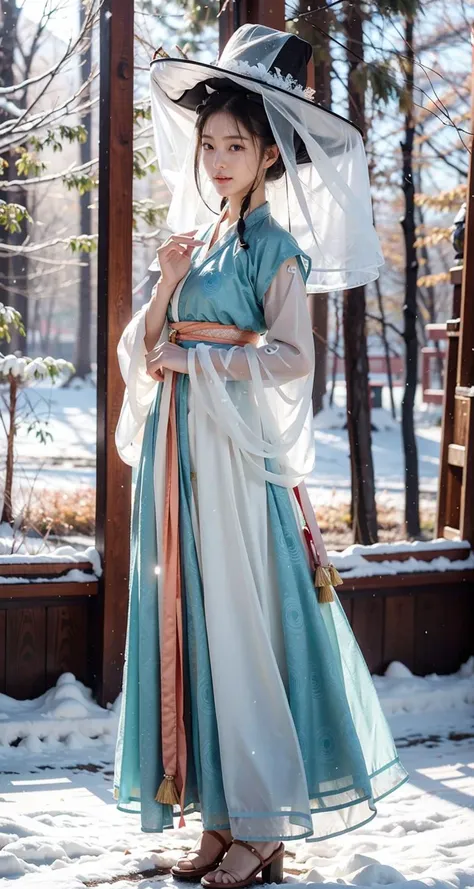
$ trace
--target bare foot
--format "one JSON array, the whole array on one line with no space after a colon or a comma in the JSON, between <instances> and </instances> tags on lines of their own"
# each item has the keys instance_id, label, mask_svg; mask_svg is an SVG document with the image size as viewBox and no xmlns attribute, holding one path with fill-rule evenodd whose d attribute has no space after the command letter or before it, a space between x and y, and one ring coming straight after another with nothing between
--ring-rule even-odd
<instances>
[{"instance_id":1,"label":"bare foot","mask_svg":"<svg viewBox=\"0 0 474 889\"><path fill-rule=\"evenodd\" d=\"M218 840L208 831L203 831L198 844L195 849L191 850L185 857L178 859L176 866L181 870L191 871L195 869L211 865L215 860L222 848ZM229 845L232 839L230 830L224 830L222 831L216 831L225 841Z\"/></svg>"},{"instance_id":2,"label":"bare foot","mask_svg":"<svg viewBox=\"0 0 474 889\"><path fill-rule=\"evenodd\" d=\"M233 844L222 861L222 865L226 870L218 869L207 874L205 878L209 883L214 882L223 883L231 885L236 882L247 879L259 862L249 847L238 844ZM280 841L263 843L261 842L250 842L265 860L279 847Z\"/></svg>"}]
</instances>

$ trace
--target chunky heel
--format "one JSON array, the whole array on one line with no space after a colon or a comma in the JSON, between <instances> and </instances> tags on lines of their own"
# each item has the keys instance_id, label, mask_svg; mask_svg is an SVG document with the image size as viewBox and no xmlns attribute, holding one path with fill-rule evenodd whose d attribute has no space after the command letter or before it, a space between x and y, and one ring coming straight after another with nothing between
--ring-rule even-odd
<instances>
[{"instance_id":1,"label":"chunky heel","mask_svg":"<svg viewBox=\"0 0 474 889\"><path fill-rule=\"evenodd\" d=\"M230 850L227 854L231 859L232 855L232 847L236 845L243 846L252 852L258 860L258 863L252 872L244 879L238 879L238 875L229 865L229 861L227 855L218 870L233 877L233 883L226 882L208 881L204 876L201 880L201 885L206 889L243 889L255 883L257 876L261 873L263 883L272 883L281 884L283 881L283 867L285 848L282 842L271 855L265 860L258 850L248 842L242 841L238 839L234 839Z\"/></svg>"},{"instance_id":2,"label":"chunky heel","mask_svg":"<svg viewBox=\"0 0 474 889\"><path fill-rule=\"evenodd\" d=\"M266 884L281 884L283 881L283 871L284 855L282 854L262 869L262 881Z\"/></svg>"}]
</instances>

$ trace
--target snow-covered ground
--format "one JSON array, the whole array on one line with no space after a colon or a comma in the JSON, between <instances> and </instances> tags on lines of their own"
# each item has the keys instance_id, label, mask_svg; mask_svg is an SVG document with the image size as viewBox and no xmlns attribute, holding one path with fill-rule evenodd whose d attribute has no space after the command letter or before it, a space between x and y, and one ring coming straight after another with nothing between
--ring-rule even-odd
<instances>
[{"instance_id":1,"label":"snow-covered ground","mask_svg":"<svg viewBox=\"0 0 474 889\"><path fill-rule=\"evenodd\" d=\"M79 486L95 484L96 389L90 385L76 390L39 385L29 390L29 397L40 415L47 420L52 439L42 446L32 433L28 434L25 426L21 428L17 439L16 496L24 502L28 499L33 481L36 492L43 487L76 490ZM341 384L336 387L334 408L326 410L315 419L316 466L308 484L311 499L316 506L339 500L349 502L350 495L349 447L344 415L345 387ZM387 392L384 392L384 409L373 412L373 452L377 494L386 506L401 505L404 495L404 472L400 423L393 421L386 407ZM419 453L420 489L422 498L434 499L437 486L440 442L439 409L422 410L420 405L417 415L417 440ZM0 441L0 462L2 457L2 445ZM400 393L396 390L398 400Z\"/></svg>"},{"instance_id":2,"label":"snow-covered ground","mask_svg":"<svg viewBox=\"0 0 474 889\"><path fill-rule=\"evenodd\" d=\"M187 826L162 835L141 833L138 816L118 812L112 797L113 741L118 707L99 709L83 685L66 673L54 688L34 702L17 702L0 694L0 874L2 887L28 889L82 889L86 886L121 889L150 889L160 883L172 885L174 881L163 872L199 836L200 824L198 817L187 818ZM305 883L328 886L389 886L393 889L470 889L474 884L474 657L455 676L416 678L401 664L392 664L384 677L375 677L376 686L411 781L378 805L379 815L370 824L336 839L310 844L303 841L288 843L285 867L287 885Z\"/></svg>"}]
</instances>

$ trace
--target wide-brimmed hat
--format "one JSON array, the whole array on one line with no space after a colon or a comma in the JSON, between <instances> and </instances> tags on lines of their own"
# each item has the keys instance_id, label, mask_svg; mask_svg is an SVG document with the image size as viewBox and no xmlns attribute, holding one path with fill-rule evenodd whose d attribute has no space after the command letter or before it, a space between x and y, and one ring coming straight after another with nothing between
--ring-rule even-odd
<instances>
[{"instance_id":1,"label":"wide-brimmed hat","mask_svg":"<svg viewBox=\"0 0 474 889\"><path fill-rule=\"evenodd\" d=\"M367 163L362 136L358 128L341 116L315 103L312 90L306 88L307 68L312 52L310 44L293 34L278 31L262 25L245 24L234 33L214 65L180 57L173 58L156 54L151 64L151 100L157 155L161 173L172 194L168 222L173 231L188 230L211 217L209 207L218 212L220 200L211 182L202 177L202 198L194 181L194 168L196 108L215 90L230 89L245 91L262 102L286 169L285 178L266 185L272 215L295 236L301 248L311 256L313 267L310 283L313 289L324 291L357 286L376 278L383 259L373 224Z\"/></svg>"}]
</instances>

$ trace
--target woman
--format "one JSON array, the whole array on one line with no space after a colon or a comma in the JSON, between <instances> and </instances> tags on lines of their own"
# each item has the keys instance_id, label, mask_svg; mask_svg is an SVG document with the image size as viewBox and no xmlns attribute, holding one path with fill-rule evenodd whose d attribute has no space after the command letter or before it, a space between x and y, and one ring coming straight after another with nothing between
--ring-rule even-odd
<instances>
[{"instance_id":1,"label":"woman","mask_svg":"<svg viewBox=\"0 0 474 889\"><path fill-rule=\"evenodd\" d=\"M173 825L173 804L183 812L201 811L204 830L198 847L171 870L179 879L201 879L204 887L246 886L261 872L265 881L282 881L283 839L322 839L354 829L374 817L376 801L406 781L368 671L332 585L339 580L327 558L303 482L313 465L311 398L314 356L306 288L352 287L376 277L381 255L372 225L361 135L343 120L311 103L303 87L310 46L295 36L248 24L236 32L216 66L161 58L153 64L152 101L159 166L173 193L169 217L175 229L202 219L208 203L221 204L217 220L172 236L157 252L162 275L149 303L131 321L120 340L119 357L127 389L116 438L123 459L139 466L132 527L131 588L123 698L116 758L115 791L120 809L140 810L143 830L158 831ZM300 243L274 218L277 214L299 232Z\"/></svg>"}]
</instances>

